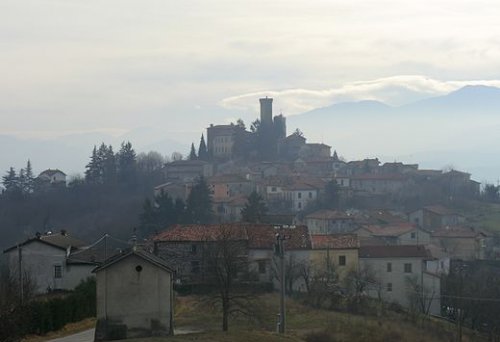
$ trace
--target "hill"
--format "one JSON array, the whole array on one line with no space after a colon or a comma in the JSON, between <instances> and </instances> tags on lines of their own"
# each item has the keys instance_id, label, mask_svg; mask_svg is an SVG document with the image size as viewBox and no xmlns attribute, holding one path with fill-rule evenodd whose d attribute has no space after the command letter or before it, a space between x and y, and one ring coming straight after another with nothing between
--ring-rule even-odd
<instances>
[{"instance_id":1,"label":"hill","mask_svg":"<svg viewBox=\"0 0 500 342\"><path fill-rule=\"evenodd\" d=\"M287 118L289 132L298 126L310 141L320 141L330 145L349 160L368 157L381 157L382 161L399 161L419 164L424 168L434 168L439 169L449 165L472 173L474 178L481 181L497 182L500 160L490 157L500 150L500 143L497 138L500 125L500 89L495 87L477 86L467 86L446 95L422 100L395 108L376 101L365 101L335 104L324 108L314 110Z\"/></svg>"}]
</instances>

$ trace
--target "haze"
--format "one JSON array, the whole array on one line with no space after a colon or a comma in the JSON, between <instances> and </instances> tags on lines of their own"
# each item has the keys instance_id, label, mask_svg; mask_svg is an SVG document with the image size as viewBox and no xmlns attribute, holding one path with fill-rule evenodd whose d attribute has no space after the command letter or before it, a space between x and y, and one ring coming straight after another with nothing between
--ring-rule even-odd
<instances>
[{"instance_id":1,"label":"haze","mask_svg":"<svg viewBox=\"0 0 500 342\"><path fill-rule=\"evenodd\" d=\"M143 1L3 0L0 4L0 134L33 143L58 137L86 133L103 139L107 136L136 138L140 148L155 146L156 140L171 139L177 150L197 140L210 122L227 122L242 117L248 125L257 116L258 98L267 95L275 98L275 111L291 116L336 103L369 99L399 106L429 97L445 95L466 85L500 86L500 3L493 1L313 1ZM433 167L451 164L471 170L472 166L457 156L457 145L442 136L442 128L425 130L425 138L417 142L382 140L389 130L402 129L380 121L367 133L360 135L347 134L338 127L329 131L318 122L318 129L305 132L310 141L324 141L349 159L376 155L394 159L424 151L449 151ZM0 166L4 169L10 165L21 167L27 158L38 158L34 167L59 167L82 172L85 159L79 164L52 165L60 156L34 156L18 150L15 159L4 145ZM460 135L468 128L475 135L482 129L500 124L496 118L478 119L471 117L450 126L452 135ZM496 179L496 166L484 164L476 177L480 179ZM101 143L88 138L80 149L88 155L93 144ZM478 151L480 142L474 141L470 154ZM473 162L478 166L486 158Z\"/></svg>"}]
</instances>

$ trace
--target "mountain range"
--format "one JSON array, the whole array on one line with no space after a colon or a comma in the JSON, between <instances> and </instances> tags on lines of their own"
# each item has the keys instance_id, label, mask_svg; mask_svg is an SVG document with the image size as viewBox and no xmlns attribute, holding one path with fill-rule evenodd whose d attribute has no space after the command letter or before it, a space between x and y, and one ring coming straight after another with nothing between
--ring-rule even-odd
<instances>
[{"instance_id":1,"label":"mountain range","mask_svg":"<svg viewBox=\"0 0 500 342\"><path fill-rule=\"evenodd\" d=\"M500 88L484 86L467 86L443 96L433 97L396 107L372 100L339 103L286 118L289 133L298 128L303 131L309 142L323 142L330 145L348 160L377 156L383 161L400 161L420 164L421 168L439 168L452 166L472 173L473 177L480 181L495 182L500 175L500 164L496 157L500 147ZM121 141L130 140L138 152L155 150L164 155L169 155L176 150L187 155L191 141L198 143L201 133L197 127L207 127L211 121L216 123L214 116L196 114L197 120L207 118L207 122L197 123L196 128L187 127L173 131L157 126L143 126L116 137L102 133L70 134L49 139L30 138L24 139L7 135L0 135L0 170L6 170L11 166L19 168L24 166L27 159L31 159L36 172L48 168L58 168L69 174L82 173L90 155L93 145L102 143L111 144L118 151ZM228 115L227 110L221 108L218 118Z\"/></svg>"}]
</instances>

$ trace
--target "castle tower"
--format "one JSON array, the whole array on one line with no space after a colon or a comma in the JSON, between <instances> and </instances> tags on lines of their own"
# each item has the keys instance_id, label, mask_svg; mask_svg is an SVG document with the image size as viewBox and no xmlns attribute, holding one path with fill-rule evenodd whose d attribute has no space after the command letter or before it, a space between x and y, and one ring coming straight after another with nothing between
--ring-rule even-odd
<instances>
[{"instance_id":1,"label":"castle tower","mask_svg":"<svg viewBox=\"0 0 500 342\"><path fill-rule=\"evenodd\" d=\"M272 111L272 103L273 99L271 98L265 97L267 98L261 98L260 101L260 117L261 125L264 127L271 128L273 124Z\"/></svg>"}]
</instances>

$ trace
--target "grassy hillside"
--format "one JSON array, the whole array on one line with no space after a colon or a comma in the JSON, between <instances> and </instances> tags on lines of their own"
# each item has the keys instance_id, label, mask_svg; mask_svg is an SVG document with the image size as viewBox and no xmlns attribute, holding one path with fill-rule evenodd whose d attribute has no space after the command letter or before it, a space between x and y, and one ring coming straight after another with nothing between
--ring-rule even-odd
<instances>
[{"instance_id":1,"label":"grassy hillside","mask_svg":"<svg viewBox=\"0 0 500 342\"><path fill-rule=\"evenodd\" d=\"M253 308L254 314L250 317L241 316L230 321L229 333L220 332L220 313L199 297L190 296L178 298L176 308L176 329L186 331L195 331L204 330L204 332L181 335L169 338L138 339L134 341L162 342L177 341L277 341L296 341L319 342L346 341L410 341L453 341L455 337L456 327L448 323L431 320L413 322L407 315L390 311L381 310L378 315L370 316L355 315L344 313L316 309L306 306L295 300L287 300L287 336L281 336L275 333L275 326L279 304L279 300L277 294L268 294L260 297L254 301ZM481 341L480 337L465 333L462 341Z\"/></svg>"}]
</instances>

